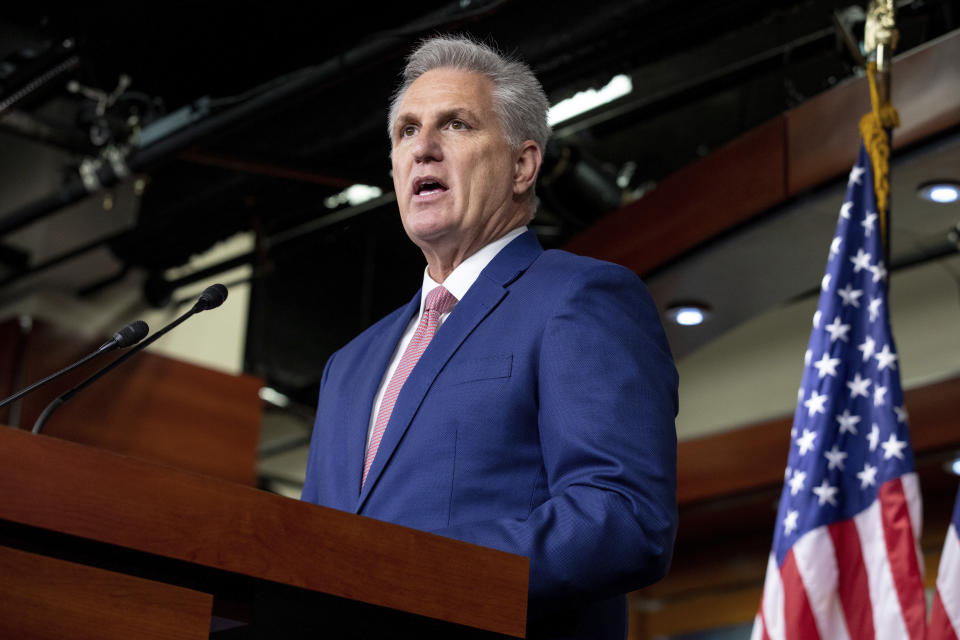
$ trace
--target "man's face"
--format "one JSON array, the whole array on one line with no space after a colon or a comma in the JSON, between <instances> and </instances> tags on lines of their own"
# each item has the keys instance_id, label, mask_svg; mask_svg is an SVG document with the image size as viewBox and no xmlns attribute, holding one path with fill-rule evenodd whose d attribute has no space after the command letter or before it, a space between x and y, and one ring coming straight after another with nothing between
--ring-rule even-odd
<instances>
[{"instance_id":1,"label":"man's face","mask_svg":"<svg viewBox=\"0 0 960 640\"><path fill-rule=\"evenodd\" d=\"M481 74L441 67L425 73L411 85L402 99L392 134L392 162L394 183L403 225L408 235L425 253L454 251L468 255L525 221L525 211L515 196L516 155L508 144L493 105L491 80Z\"/></svg>"}]
</instances>

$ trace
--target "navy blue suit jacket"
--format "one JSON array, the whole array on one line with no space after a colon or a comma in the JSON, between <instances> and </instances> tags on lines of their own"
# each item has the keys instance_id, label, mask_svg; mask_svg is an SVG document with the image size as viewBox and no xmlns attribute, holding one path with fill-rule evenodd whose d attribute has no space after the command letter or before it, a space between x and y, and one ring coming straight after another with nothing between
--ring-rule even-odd
<instances>
[{"instance_id":1,"label":"navy blue suit jacket","mask_svg":"<svg viewBox=\"0 0 960 640\"><path fill-rule=\"evenodd\" d=\"M544 252L531 231L509 243L484 270L444 323L403 386L366 483L361 491L362 460L374 395L397 343L420 304L420 293L330 357L322 380L303 500L527 556L531 561L530 588L531 633L552 637L623 638L626 626L625 593L660 579L669 567L676 524L676 450L677 376L656 308L638 277L623 267L555 250Z\"/></svg>"}]
</instances>

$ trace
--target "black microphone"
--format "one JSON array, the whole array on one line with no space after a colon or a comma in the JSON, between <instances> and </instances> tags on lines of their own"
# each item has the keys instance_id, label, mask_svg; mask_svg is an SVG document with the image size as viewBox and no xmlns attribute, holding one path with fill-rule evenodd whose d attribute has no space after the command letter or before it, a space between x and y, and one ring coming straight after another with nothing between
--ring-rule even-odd
<instances>
[{"instance_id":1,"label":"black microphone","mask_svg":"<svg viewBox=\"0 0 960 640\"><path fill-rule=\"evenodd\" d=\"M120 329L110 340L106 342L93 352L76 362L32 384L0 402L0 408L22 397L37 388L87 362L98 355L117 348L125 348L135 344L144 338L149 332L148 324L141 320L137 320Z\"/></svg>"},{"instance_id":2,"label":"black microphone","mask_svg":"<svg viewBox=\"0 0 960 640\"><path fill-rule=\"evenodd\" d=\"M125 348L134 345L145 337L149 332L149 327L145 321L137 320L127 325L113 335L111 339L103 344L99 349L100 352L111 350L118 347Z\"/></svg>"},{"instance_id":3,"label":"black microphone","mask_svg":"<svg viewBox=\"0 0 960 640\"><path fill-rule=\"evenodd\" d=\"M202 311L215 308L221 305L227 297L227 288L221 284L215 284L206 288L191 309L98 371L80 383L51 401L37 419L32 430L33 434L40 433L45 423L56 409L79 392L134 355L148 346L193 315Z\"/></svg>"}]
</instances>

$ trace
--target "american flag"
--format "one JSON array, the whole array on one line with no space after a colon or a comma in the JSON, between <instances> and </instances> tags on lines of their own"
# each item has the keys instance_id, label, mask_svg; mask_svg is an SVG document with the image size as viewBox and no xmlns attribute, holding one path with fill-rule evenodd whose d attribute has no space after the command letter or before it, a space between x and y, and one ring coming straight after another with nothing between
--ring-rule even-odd
<instances>
[{"instance_id":1,"label":"american flag","mask_svg":"<svg viewBox=\"0 0 960 640\"><path fill-rule=\"evenodd\" d=\"M869 156L861 145L859 157L848 178L848 186L829 253L811 333L791 436L791 443L762 598L751 636L755 639L923 639L926 626L921 554L918 543L921 530L921 497L912 454L899 374L899 362L891 332L887 304L887 276Z\"/></svg>"},{"instance_id":2,"label":"american flag","mask_svg":"<svg viewBox=\"0 0 960 640\"><path fill-rule=\"evenodd\" d=\"M937 575L936 589L927 640L957 640L960 633L960 540L957 535L960 531L960 493L958 493L943 549Z\"/></svg>"}]
</instances>

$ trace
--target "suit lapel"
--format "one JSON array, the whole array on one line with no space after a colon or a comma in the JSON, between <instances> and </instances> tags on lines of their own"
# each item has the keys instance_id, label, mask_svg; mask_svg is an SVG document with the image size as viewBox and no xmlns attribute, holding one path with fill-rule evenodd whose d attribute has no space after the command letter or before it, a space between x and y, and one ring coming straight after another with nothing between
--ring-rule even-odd
<instances>
[{"instance_id":1,"label":"suit lapel","mask_svg":"<svg viewBox=\"0 0 960 640\"><path fill-rule=\"evenodd\" d=\"M475 328L500 302L507 294L507 285L518 277L543 250L532 232L528 231L507 245L486 267L440 328L407 379L398 397L375 458L361 493L357 508L359 512L405 433L434 380L459 347Z\"/></svg>"}]
</instances>

